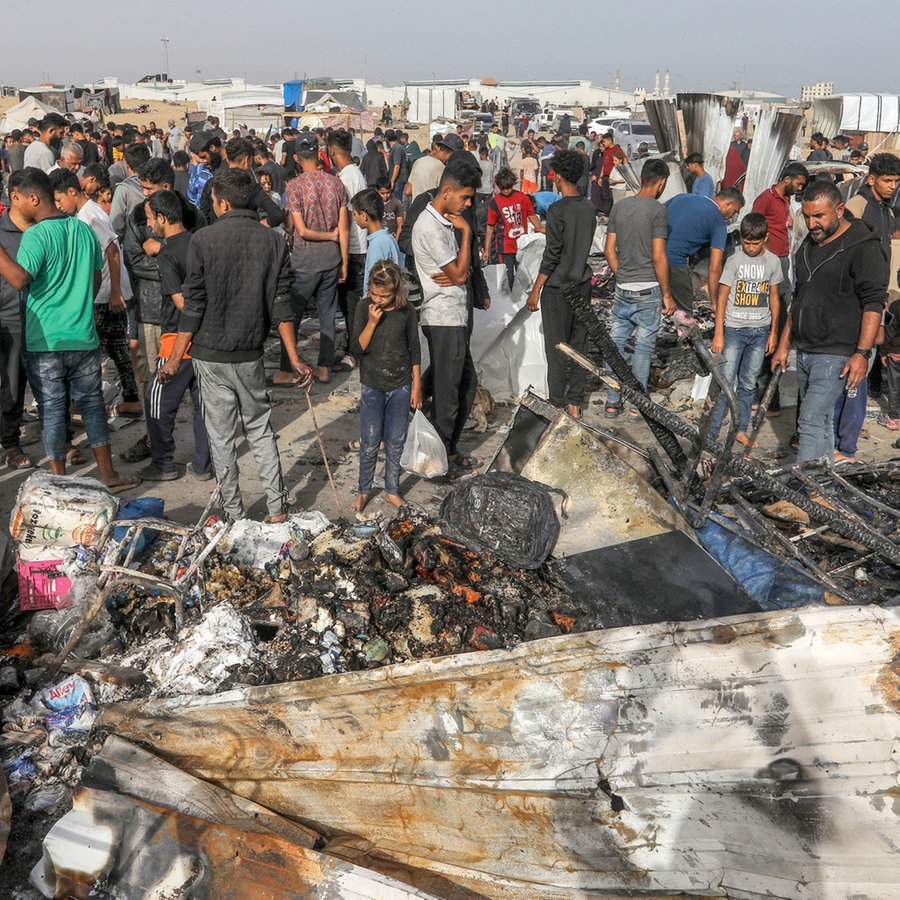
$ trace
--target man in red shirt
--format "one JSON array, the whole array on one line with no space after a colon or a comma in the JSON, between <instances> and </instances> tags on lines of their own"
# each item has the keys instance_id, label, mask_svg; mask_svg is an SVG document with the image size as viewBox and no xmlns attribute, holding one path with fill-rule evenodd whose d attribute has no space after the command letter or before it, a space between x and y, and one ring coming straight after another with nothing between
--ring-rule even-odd
<instances>
[{"instance_id":1,"label":"man in red shirt","mask_svg":"<svg viewBox=\"0 0 900 900\"><path fill-rule=\"evenodd\" d=\"M527 233L529 220L534 226L536 231L544 232L544 227L534 209L532 202L527 194L514 189L517 177L509 167L504 167L494 176L499 193L491 199L488 209L487 228L481 256L486 264L490 261L493 243L494 260L503 262L507 268L509 285L511 289L517 266L517 245L519 237Z\"/></svg>"},{"instance_id":2,"label":"man in red shirt","mask_svg":"<svg viewBox=\"0 0 900 900\"><path fill-rule=\"evenodd\" d=\"M599 146L602 152L601 160L599 195L599 201L596 205L599 212L604 216L608 216L612 208L613 202L613 196L610 184L610 176L615 164L616 156L626 157L624 151L614 141L612 132L608 132L600 137Z\"/></svg>"},{"instance_id":3,"label":"man in red shirt","mask_svg":"<svg viewBox=\"0 0 900 900\"><path fill-rule=\"evenodd\" d=\"M787 321L787 312L792 296L791 257L792 220L790 209L790 198L804 190L809 180L808 172L801 162L791 162L785 166L778 181L758 196L753 203L752 211L765 215L768 226L768 250L778 257L782 268L783 280L779 287L780 302L778 327L780 333ZM764 391L769 378L768 356L757 386L759 392ZM769 406L769 415L776 416L780 414L780 398L776 392Z\"/></svg>"}]
</instances>

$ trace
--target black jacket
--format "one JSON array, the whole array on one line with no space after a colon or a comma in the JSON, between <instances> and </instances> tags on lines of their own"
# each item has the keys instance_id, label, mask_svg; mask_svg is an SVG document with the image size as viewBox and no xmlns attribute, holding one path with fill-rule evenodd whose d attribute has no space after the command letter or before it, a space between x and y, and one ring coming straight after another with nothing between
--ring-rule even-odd
<instances>
[{"instance_id":1,"label":"black jacket","mask_svg":"<svg viewBox=\"0 0 900 900\"><path fill-rule=\"evenodd\" d=\"M895 226L895 214L889 203L877 199L868 184L863 184L857 195L846 204L846 208L857 218L870 227L879 238L885 258L890 262L891 250L891 242ZM865 202L861 215L854 214L859 208L859 202L857 198L862 198Z\"/></svg>"},{"instance_id":2,"label":"black jacket","mask_svg":"<svg viewBox=\"0 0 900 900\"><path fill-rule=\"evenodd\" d=\"M143 244L149 238L157 239L148 225L144 203L140 203L131 212L126 220L122 251L129 275L133 281L141 279L159 282L160 278L155 258L144 253ZM185 199L183 195L177 193L182 205L183 224L188 231L194 232L206 225L206 220L196 207Z\"/></svg>"},{"instance_id":3,"label":"black jacket","mask_svg":"<svg viewBox=\"0 0 900 900\"><path fill-rule=\"evenodd\" d=\"M882 312L887 295L888 267L877 236L867 225L854 220L843 235L820 249L826 253L815 262L813 257L816 246L807 235L796 255L797 288L791 307L792 335L795 346L807 352L851 356L858 345L863 312Z\"/></svg>"},{"instance_id":4,"label":"black jacket","mask_svg":"<svg viewBox=\"0 0 900 900\"><path fill-rule=\"evenodd\" d=\"M259 359L272 322L292 321L293 317L289 296L294 277L287 245L283 237L260 223L255 210L232 210L196 234L191 241L183 290L185 301L179 320L179 331L193 333L191 355L199 360L237 363Z\"/></svg>"}]
</instances>

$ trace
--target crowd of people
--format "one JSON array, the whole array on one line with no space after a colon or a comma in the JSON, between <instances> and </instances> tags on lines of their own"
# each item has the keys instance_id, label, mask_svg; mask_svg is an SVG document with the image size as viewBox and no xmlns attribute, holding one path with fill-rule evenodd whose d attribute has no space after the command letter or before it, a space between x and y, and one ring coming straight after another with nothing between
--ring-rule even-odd
<instances>
[{"instance_id":1,"label":"crowd of people","mask_svg":"<svg viewBox=\"0 0 900 900\"><path fill-rule=\"evenodd\" d=\"M736 133L723 182L716 184L696 153L684 161L694 189L660 204L671 170L660 158L643 160L639 193L613 203L616 166L626 159L610 134L538 135L526 127L516 148L497 124L482 136L451 129L421 148L404 131L378 128L366 143L353 129L289 128L265 138L246 128L227 135L213 116L196 125L81 127L52 112L25 131L7 135L3 159L9 208L0 216L0 315L3 455L11 469L35 464L20 446L26 382L37 400L45 451L55 474L86 461L73 442L72 417L80 414L102 480L113 492L182 475L175 462L174 420L188 393L193 403L193 454L186 474L200 480L219 479L226 515L244 516L235 445L242 432L257 464L271 522L284 520L288 496L270 416L269 390L274 384L307 387L359 366L361 386L357 512L370 501L378 453L386 454L384 499L401 506L399 461L410 410L424 409L446 448L451 479L477 471L482 462L458 447L478 383L469 347L475 310L491 307L483 264L502 264L514 283L519 238L530 230L546 233L543 260L525 306L542 317L550 403L581 419L587 386L586 373L556 348L563 341L583 353L588 337L567 299L572 290L590 299L592 275L588 260L599 216L607 222L606 258L616 278L610 335L645 389L662 315L693 312L695 253L709 251L707 289L716 314L712 349L738 396L737 440L749 446L751 412L768 371L786 367L793 346L799 381L798 458L853 461L863 422L869 373L884 370L889 410L878 422L896 432L900 423L900 333L887 308L890 251L900 159L886 153L871 156L866 184L846 205L831 176L792 161L741 220L739 248L731 245L727 225L747 203L737 185L750 148ZM150 461L137 475L121 474L113 465L101 375L104 353L116 370L122 395L116 414L144 419L147 431L122 455L127 462ZM308 364L297 353L298 326L313 309L319 324L318 356ZM263 346L274 327L282 346L278 371L265 376ZM792 198L799 198L808 234L794 254ZM613 419L624 411L619 393L608 391L603 414ZM721 400L710 425L717 435L727 410ZM427 344L429 367L423 372L420 333Z\"/></svg>"}]
</instances>

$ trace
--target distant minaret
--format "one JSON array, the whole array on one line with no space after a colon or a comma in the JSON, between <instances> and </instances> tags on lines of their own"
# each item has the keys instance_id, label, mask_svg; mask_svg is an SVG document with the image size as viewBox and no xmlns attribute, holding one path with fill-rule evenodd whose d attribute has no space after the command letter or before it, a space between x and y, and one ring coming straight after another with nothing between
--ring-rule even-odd
<instances>
[{"instance_id":1,"label":"distant minaret","mask_svg":"<svg viewBox=\"0 0 900 900\"><path fill-rule=\"evenodd\" d=\"M654 95L658 97L660 90L660 74L657 69L655 77Z\"/></svg>"},{"instance_id":2,"label":"distant minaret","mask_svg":"<svg viewBox=\"0 0 900 900\"><path fill-rule=\"evenodd\" d=\"M669 72L670 71L666 70L664 80L664 95L667 96L669 95L670 85L670 79Z\"/></svg>"},{"instance_id":3,"label":"distant minaret","mask_svg":"<svg viewBox=\"0 0 900 900\"><path fill-rule=\"evenodd\" d=\"M620 67L617 67L616 74L615 84L615 88L618 92L621 88L621 82Z\"/></svg>"}]
</instances>

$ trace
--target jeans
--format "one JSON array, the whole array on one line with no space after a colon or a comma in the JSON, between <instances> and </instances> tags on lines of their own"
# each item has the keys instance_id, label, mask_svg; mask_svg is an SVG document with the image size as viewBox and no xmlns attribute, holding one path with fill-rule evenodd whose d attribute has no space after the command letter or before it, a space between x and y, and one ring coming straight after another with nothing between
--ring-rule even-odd
<instances>
[{"instance_id":1,"label":"jeans","mask_svg":"<svg viewBox=\"0 0 900 900\"><path fill-rule=\"evenodd\" d=\"M849 357L837 355L819 354L797 350L797 369L799 405L798 426L800 440L797 461L801 462L826 457L830 464L833 460L834 444L833 418L835 405L845 386L840 374Z\"/></svg>"},{"instance_id":2,"label":"jeans","mask_svg":"<svg viewBox=\"0 0 900 900\"><path fill-rule=\"evenodd\" d=\"M400 459L406 434L410 402L411 385L406 385L388 392L384 392L362 384L360 409L361 429L359 472L359 494L371 494L380 442L385 441L385 493L399 496Z\"/></svg>"},{"instance_id":3,"label":"jeans","mask_svg":"<svg viewBox=\"0 0 900 900\"><path fill-rule=\"evenodd\" d=\"M37 400L45 450L49 459L56 461L65 459L66 431L66 414L70 396L81 413L89 441L93 448L108 445L110 441L104 400L101 383L101 351L99 347L93 350L79 350L26 353L26 368L28 379Z\"/></svg>"},{"instance_id":4,"label":"jeans","mask_svg":"<svg viewBox=\"0 0 900 900\"><path fill-rule=\"evenodd\" d=\"M756 381L764 362L766 346L770 330L769 326L746 328L736 328L726 326L723 359L720 368L723 379L736 389L739 412L738 433L746 433L750 423L756 390ZM717 436L721 427L727 408L725 397L720 395L711 423L709 435L713 438Z\"/></svg>"},{"instance_id":5,"label":"jeans","mask_svg":"<svg viewBox=\"0 0 900 900\"><path fill-rule=\"evenodd\" d=\"M340 266L318 272L308 272L296 271L294 284L289 297L293 309L295 330L299 326L310 299L316 297L320 331L319 352L317 366L330 368L334 364L335 338L335 322L337 310L338 282ZM282 343L280 366L281 371L291 372L291 366L285 349ZM351 324L347 323L348 330L352 328Z\"/></svg>"},{"instance_id":6,"label":"jeans","mask_svg":"<svg viewBox=\"0 0 900 900\"><path fill-rule=\"evenodd\" d=\"M202 407L214 469L221 487L222 506L225 512L234 519L244 518L244 508L240 488L236 446L241 428L257 465L261 485L266 495L269 516L278 516L286 511L287 499L275 435L270 420L270 409L262 360L234 363L205 361L193 358L193 368L199 384Z\"/></svg>"},{"instance_id":7,"label":"jeans","mask_svg":"<svg viewBox=\"0 0 900 900\"><path fill-rule=\"evenodd\" d=\"M610 336L621 354L629 364L635 376L643 387L647 387L652 356L661 320L662 289L658 286L650 289L650 293L630 291L617 287L611 312ZM618 407L620 398L619 391L607 390L607 405ZM626 353L625 346L632 333L634 337L634 348L631 354Z\"/></svg>"}]
</instances>

